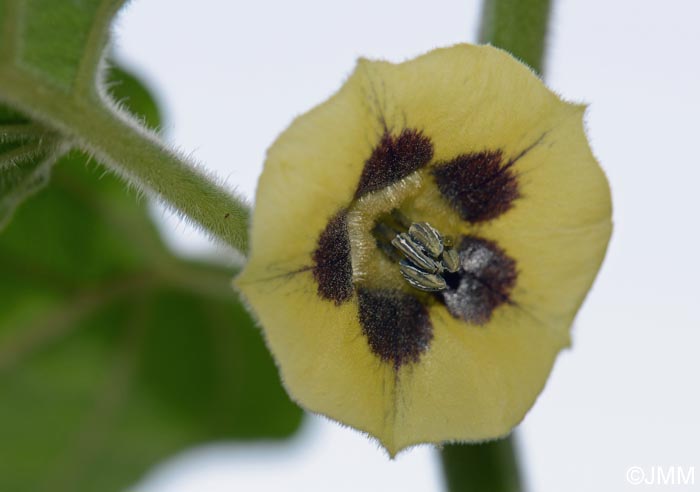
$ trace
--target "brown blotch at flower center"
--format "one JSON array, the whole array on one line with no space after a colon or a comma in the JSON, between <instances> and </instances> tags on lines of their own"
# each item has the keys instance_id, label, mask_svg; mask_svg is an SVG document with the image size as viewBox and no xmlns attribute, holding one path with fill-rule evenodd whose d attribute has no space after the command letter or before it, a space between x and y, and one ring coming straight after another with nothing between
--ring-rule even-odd
<instances>
[{"instance_id":1,"label":"brown blotch at flower center","mask_svg":"<svg viewBox=\"0 0 700 492\"><path fill-rule=\"evenodd\" d=\"M359 198L368 193L382 189L401 180L429 163L433 156L433 145L430 139L417 129L404 128L398 135L394 136L387 129L365 163L355 194L355 199Z\"/></svg>"},{"instance_id":2,"label":"brown blotch at flower center","mask_svg":"<svg viewBox=\"0 0 700 492\"><path fill-rule=\"evenodd\" d=\"M515 160L504 162L502 150L496 150L460 155L449 161L436 164L432 172L439 191L442 195L463 220L473 223L484 222L495 218L509 210L520 195L516 176L512 169Z\"/></svg>"},{"instance_id":3,"label":"brown blotch at flower center","mask_svg":"<svg viewBox=\"0 0 700 492\"><path fill-rule=\"evenodd\" d=\"M516 262L511 258L494 242L472 236L464 236L459 243L460 268L458 272L446 275L447 289L436 294L437 299L442 302L453 317L478 325L483 325L489 321L494 310L502 304L512 304L511 293L517 279Z\"/></svg>"},{"instance_id":4,"label":"brown blotch at flower center","mask_svg":"<svg viewBox=\"0 0 700 492\"><path fill-rule=\"evenodd\" d=\"M373 353L383 361L392 363L396 370L406 363L417 363L421 354L427 350L433 337L433 329L426 306L416 297L399 290L358 288L359 319L363 332Z\"/></svg>"},{"instance_id":5,"label":"brown blotch at flower center","mask_svg":"<svg viewBox=\"0 0 700 492\"><path fill-rule=\"evenodd\" d=\"M334 301L337 306L351 298L353 293L351 254L351 249L347 225L347 210L343 209L330 219L325 228L320 235L317 242L317 247L312 256L314 264L312 272L317 284L317 291L319 296L324 299Z\"/></svg>"}]
</instances>

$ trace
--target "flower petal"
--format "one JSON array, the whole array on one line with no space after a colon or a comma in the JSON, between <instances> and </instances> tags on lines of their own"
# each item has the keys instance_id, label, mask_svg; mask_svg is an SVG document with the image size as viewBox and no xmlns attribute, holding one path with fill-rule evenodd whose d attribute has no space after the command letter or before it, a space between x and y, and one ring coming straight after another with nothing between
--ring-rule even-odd
<instances>
[{"instance_id":1,"label":"flower petal","mask_svg":"<svg viewBox=\"0 0 700 492\"><path fill-rule=\"evenodd\" d=\"M431 314L434 326L434 342L419 363L402 369L395 388L395 420L380 438L391 454L412 445L425 442L468 441L481 441L505 435L520 422L542 389L558 352L568 344L568 338L555 328L547 325L518 306L511 305L496 309L486 329L467 329L462 322L452 317L440 306L436 306Z\"/></svg>"},{"instance_id":2,"label":"flower petal","mask_svg":"<svg viewBox=\"0 0 700 492\"><path fill-rule=\"evenodd\" d=\"M396 375L393 365L383 362L371 352L367 339L362 334L356 303L347 303L339 306L316 297L316 286L311 274L302 273L290 278L282 278L261 282L249 282L245 274L235 281L257 313L260 322L265 328L266 338L280 368L284 385L292 398L308 410L328 416L376 436L385 436L387 415L393 411L392 389Z\"/></svg>"},{"instance_id":3,"label":"flower petal","mask_svg":"<svg viewBox=\"0 0 700 492\"><path fill-rule=\"evenodd\" d=\"M609 188L588 146L582 124L583 107L563 102L528 69L503 51L487 46L460 45L438 50L401 64L362 60L341 90L326 102L295 120L270 149L258 189L251 233L252 256L236 283L258 316L288 392L301 406L372 434L392 453L421 442L474 441L502 436L521 420L543 387L557 353L569 343L569 327L602 262L611 230ZM426 222L452 239L470 237L470 244L500 252L504 259L488 268L509 268L507 272L490 272L487 277L501 279L508 298L493 298L481 312L468 303L446 306L439 296L413 290L374 234L377 220L398 208L414 222ZM469 289L490 288L476 277L460 284Z\"/></svg>"}]
</instances>

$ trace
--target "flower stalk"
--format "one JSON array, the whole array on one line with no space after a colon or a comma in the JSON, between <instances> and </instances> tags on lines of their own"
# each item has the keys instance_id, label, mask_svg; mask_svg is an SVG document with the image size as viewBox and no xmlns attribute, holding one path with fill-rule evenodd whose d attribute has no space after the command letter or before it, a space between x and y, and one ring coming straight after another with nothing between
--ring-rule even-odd
<instances>
[{"instance_id":1,"label":"flower stalk","mask_svg":"<svg viewBox=\"0 0 700 492\"><path fill-rule=\"evenodd\" d=\"M446 484L449 491L511 492L522 490L513 439L509 438L480 444L464 445L446 445L443 449L441 455Z\"/></svg>"},{"instance_id":2,"label":"flower stalk","mask_svg":"<svg viewBox=\"0 0 700 492\"><path fill-rule=\"evenodd\" d=\"M488 43L505 50L528 65L540 75L544 73L544 57L546 45L546 39L551 8L552 0L484 0L478 37L479 43Z\"/></svg>"}]
</instances>

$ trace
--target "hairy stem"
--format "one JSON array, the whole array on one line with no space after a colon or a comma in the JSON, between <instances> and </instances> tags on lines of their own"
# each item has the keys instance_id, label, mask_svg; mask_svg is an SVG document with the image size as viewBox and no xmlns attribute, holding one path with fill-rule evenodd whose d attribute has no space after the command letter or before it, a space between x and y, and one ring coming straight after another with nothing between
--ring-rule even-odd
<instances>
[{"instance_id":1,"label":"hairy stem","mask_svg":"<svg viewBox=\"0 0 700 492\"><path fill-rule=\"evenodd\" d=\"M247 234L249 209L245 203L186 160L169 149L151 132L141 127L125 113L107 108L93 101L66 98L64 94L32 81L32 75L16 69L0 69L0 79L3 89L0 100L4 100L67 138L79 147L97 158L101 163L126 179L138 189L142 189L171 205L177 212L199 224L214 237L245 253L248 247Z\"/></svg>"},{"instance_id":2,"label":"hairy stem","mask_svg":"<svg viewBox=\"0 0 700 492\"><path fill-rule=\"evenodd\" d=\"M542 74L544 69L543 62L551 3L551 0L484 0L479 37L479 43L488 43L506 50L533 68L538 74Z\"/></svg>"}]
</instances>

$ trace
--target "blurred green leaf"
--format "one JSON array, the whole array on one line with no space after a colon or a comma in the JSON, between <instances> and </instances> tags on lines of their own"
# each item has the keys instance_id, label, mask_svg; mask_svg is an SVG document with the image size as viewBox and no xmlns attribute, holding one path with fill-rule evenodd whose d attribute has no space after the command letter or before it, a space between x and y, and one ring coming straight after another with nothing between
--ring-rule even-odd
<instances>
[{"instance_id":1,"label":"blurred green leaf","mask_svg":"<svg viewBox=\"0 0 700 492\"><path fill-rule=\"evenodd\" d=\"M0 232L7 225L17 207L27 198L47 184L51 167L67 148L64 142L55 134L38 125L33 123L6 107L0 105Z\"/></svg>"},{"instance_id":2,"label":"blurred green leaf","mask_svg":"<svg viewBox=\"0 0 700 492\"><path fill-rule=\"evenodd\" d=\"M150 466L189 445L209 440L275 438L291 435L301 422L301 412L286 396L260 334L230 288L231 270L176 258L164 248L142 201L113 177L104 175L83 154L72 152L55 165L51 186L24 204L0 238L0 491L117 492L134 483ZM160 125L155 105L131 76L112 71L111 89L116 99L139 114L151 127Z\"/></svg>"}]
</instances>

